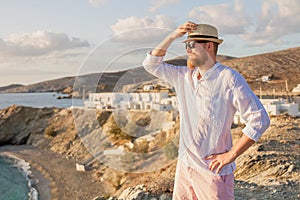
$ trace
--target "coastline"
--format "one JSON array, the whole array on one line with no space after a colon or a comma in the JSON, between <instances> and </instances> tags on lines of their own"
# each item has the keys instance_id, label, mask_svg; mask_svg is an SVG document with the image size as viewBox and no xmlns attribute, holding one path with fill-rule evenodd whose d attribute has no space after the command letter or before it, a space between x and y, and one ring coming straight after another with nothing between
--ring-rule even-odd
<instances>
[{"instance_id":1,"label":"coastline","mask_svg":"<svg viewBox=\"0 0 300 200\"><path fill-rule=\"evenodd\" d=\"M28 162L22 158L18 154L16 151L11 149L15 147L13 147L3 146L5 147L0 147L0 156L8 159L12 161L14 167L18 168L26 179L28 183L28 186L30 191L28 194L29 200L36 200L40 199L45 200L51 200L50 187L50 180L46 178L46 174L45 174L36 167L33 166ZM23 148L26 149L28 148Z\"/></svg>"},{"instance_id":2,"label":"coastline","mask_svg":"<svg viewBox=\"0 0 300 200\"><path fill-rule=\"evenodd\" d=\"M76 162L72 159L68 159L60 154L53 152L49 150L39 149L29 145L8 145L6 146L0 146L0 154L5 153L19 158L30 164L33 178L33 186L38 190L38 199L44 200L77 199L93 199L99 195L106 194L107 186L103 183L96 180L95 179L93 170L90 171L80 172L76 170Z\"/></svg>"},{"instance_id":3,"label":"coastline","mask_svg":"<svg viewBox=\"0 0 300 200\"><path fill-rule=\"evenodd\" d=\"M1 125L2 131L1 137L15 133L19 134L3 143L3 145L15 140L20 141L23 133L30 134L30 138L25 143L36 145L14 145L0 146L0 152L7 152L24 160L30 164L34 178L40 180L33 183L36 188L40 187L40 195L49 194L49 199L63 200L74 199L86 199L105 198L118 196L129 188L142 184L147 188L142 190L156 194L164 192L168 194L172 192L175 169L174 165L161 169L154 173L136 174L117 171L96 160L83 172L76 171L76 163L82 163L92 157L77 135L72 113L67 109L58 110L27 108L13 106L2 111L3 121ZM284 113L278 116L271 116L271 125L258 142L237 159L238 168L235 172L236 181L235 192L237 200L250 199L298 199L300 195L298 190L300 177L299 164L299 144L300 118L292 117ZM232 128L233 144L239 139L244 125L239 125ZM51 137L44 130L50 125L56 127L59 132L55 137ZM20 178L20 182L26 187L26 182ZM41 183L44 179L46 187ZM179 123L174 127L179 128ZM42 192L44 188L47 192ZM110 120L105 122L109 124ZM32 121L35 123L27 123Z\"/></svg>"},{"instance_id":4,"label":"coastline","mask_svg":"<svg viewBox=\"0 0 300 200\"><path fill-rule=\"evenodd\" d=\"M4 157L4 158L8 159L11 166L18 169L26 180L27 182L27 186L29 190L29 191L27 194L29 200L38 200L38 192L34 184L34 183L39 180L33 177L33 175L30 164L28 163L24 160L14 155L13 155L6 152L4 153L0 153L0 157Z\"/></svg>"}]
</instances>

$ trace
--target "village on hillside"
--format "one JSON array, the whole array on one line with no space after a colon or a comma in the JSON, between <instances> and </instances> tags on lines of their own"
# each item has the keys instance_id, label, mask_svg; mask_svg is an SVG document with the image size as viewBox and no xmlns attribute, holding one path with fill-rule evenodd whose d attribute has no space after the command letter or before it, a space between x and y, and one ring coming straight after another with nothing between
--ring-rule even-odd
<instances>
[{"instance_id":1,"label":"village on hillside","mask_svg":"<svg viewBox=\"0 0 300 200\"><path fill-rule=\"evenodd\" d=\"M85 108L92 108L106 110L112 110L116 109L127 110L150 110L152 109L160 111L167 111L178 110L178 105L176 95L172 92L172 89L165 86L148 84L141 87L130 93L120 92L90 93L88 100L84 102ZM280 114L285 113L293 117L300 116L299 110L299 106L300 102L295 102L293 95L299 94L300 90L300 83L298 86L292 89L289 96L285 98L276 98L274 94L272 98L264 98L261 92L259 96L261 101L269 115L274 115L276 116ZM240 123L239 113L236 113L234 123ZM267 82L269 77L262 77L262 81Z\"/></svg>"}]
</instances>

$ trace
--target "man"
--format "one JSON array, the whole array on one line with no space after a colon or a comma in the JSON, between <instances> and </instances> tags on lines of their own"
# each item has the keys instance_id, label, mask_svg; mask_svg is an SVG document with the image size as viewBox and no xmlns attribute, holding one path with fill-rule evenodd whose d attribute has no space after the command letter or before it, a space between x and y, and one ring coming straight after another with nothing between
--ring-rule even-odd
<instances>
[{"instance_id":1,"label":"man","mask_svg":"<svg viewBox=\"0 0 300 200\"><path fill-rule=\"evenodd\" d=\"M156 48L149 53L143 63L144 68L150 73L174 85L177 95L180 114L180 136L179 153L176 171L174 188L173 199L201 199L205 200L216 199L234 199L234 171L236 167L235 162L236 158L249 148L263 133L268 128L270 121L267 114L259 100L250 89L245 80L239 73L228 67L224 66L216 61L218 46L223 40L218 38L218 32L216 28L210 25L204 24L196 24L192 22L187 22L180 26L163 40ZM188 36L185 41L188 58L187 66L176 66L164 63L163 58L168 48L175 39L182 37L188 32ZM232 138L230 132L234 114L237 110L246 123L242 136L232 147Z\"/></svg>"}]
</instances>

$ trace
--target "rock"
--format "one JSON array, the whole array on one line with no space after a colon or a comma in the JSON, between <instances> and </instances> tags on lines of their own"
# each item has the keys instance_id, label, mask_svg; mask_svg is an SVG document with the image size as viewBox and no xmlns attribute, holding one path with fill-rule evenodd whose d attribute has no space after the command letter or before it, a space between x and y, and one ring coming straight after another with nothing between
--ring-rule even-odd
<instances>
[{"instance_id":1,"label":"rock","mask_svg":"<svg viewBox=\"0 0 300 200\"><path fill-rule=\"evenodd\" d=\"M120 200L143 200L148 199L148 193L145 193L144 190L144 186L142 185L136 185L138 186L128 188L124 190L118 198Z\"/></svg>"},{"instance_id":2,"label":"rock","mask_svg":"<svg viewBox=\"0 0 300 200\"><path fill-rule=\"evenodd\" d=\"M265 146L263 145L259 145L257 149L257 151L264 151L265 150Z\"/></svg>"},{"instance_id":3,"label":"rock","mask_svg":"<svg viewBox=\"0 0 300 200\"><path fill-rule=\"evenodd\" d=\"M121 187L122 184L126 181L126 177L124 176L124 172L119 171L109 168L107 168L104 172L101 177L101 180L106 182L106 184L109 184L112 189L116 191L117 190Z\"/></svg>"},{"instance_id":4,"label":"rock","mask_svg":"<svg viewBox=\"0 0 300 200\"><path fill-rule=\"evenodd\" d=\"M292 173L291 172L295 171L295 166L293 164L289 166L287 170L288 173Z\"/></svg>"},{"instance_id":5,"label":"rock","mask_svg":"<svg viewBox=\"0 0 300 200\"><path fill-rule=\"evenodd\" d=\"M97 197L92 200L107 200L105 199L107 198L103 197L99 196L101 197Z\"/></svg>"},{"instance_id":6,"label":"rock","mask_svg":"<svg viewBox=\"0 0 300 200\"><path fill-rule=\"evenodd\" d=\"M172 196L171 195L163 194L159 197L159 200L172 200Z\"/></svg>"},{"instance_id":7,"label":"rock","mask_svg":"<svg viewBox=\"0 0 300 200\"><path fill-rule=\"evenodd\" d=\"M0 110L0 145L9 144L26 144L29 138L33 134L43 134L43 132L48 125L49 120L55 113L57 109L49 108L33 108L29 107L13 105L5 109Z\"/></svg>"},{"instance_id":8,"label":"rock","mask_svg":"<svg viewBox=\"0 0 300 200\"><path fill-rule=\"evenodd\" d=\"M145 127L149 125L151 121L151 119L148 115L147 117L141 118L136 121L136 125L143 127Z\"/></svg>"},{"instance_id":9,"label":"rock","mask_svg":"<svg viewBox=\"0 0 300 200\"><path fill-rule=\"evenodd\" d=\"M145 186L143 185L137 185L137 186L126 188L117 199L118 200L172 200L172 194L153 194L149 192L147 192Z\"/></svg>"}]
</instances>

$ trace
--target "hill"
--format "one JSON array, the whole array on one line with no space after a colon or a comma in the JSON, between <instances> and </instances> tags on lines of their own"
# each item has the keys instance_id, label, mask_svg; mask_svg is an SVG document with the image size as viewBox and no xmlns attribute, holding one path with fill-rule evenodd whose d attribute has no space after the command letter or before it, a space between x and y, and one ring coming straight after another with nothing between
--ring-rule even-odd
<instances>
[{"instance_id":1,"label":"hill","mask_svg":"<svg viewBox=\"0 0 300 200\"><path fill-rule=\"evenodd\" d=\"M12 87L1 90L0 89L0 93L18 93L25 92L23 93L30 92L60 92L69 87L73 87L74 82L75 78L73 77L66 77L62 78L51 80L41 82L33 84L27 85L21 85L17 87Z\"/></svg>"},{"instance_id":2,"label":"hill","mask_svg":"<svg viewBox=\"0 0 300 200\"><path fill-rule=\"evenodd\" d=\"M285 94L286 88L285 80L287 80L289 91L300 83L300 70L299 66L300 62L300 47L262 54L240 58L236 58L222 55L218 55L217 60L223 64L228 66L240 72L246 79L252 89L258 94L259 94L260 87L265 94L273 94L273 89L279 94ZM74 96L80 96L83 94L87 95L90 92L104 92L121 91L124 85L138 85L148 81L152 81L156 79L154 76L145 71L143 67L138 67L127 70L118 72L106 73L97 73L84 75L77 77L67 77L38 83L25 86L22 86L5 89L0 90L1 93L21 92L56 92L73 93ZM165 62L176 65L186 65L186 57L182 56ZM273 81L265 82L261 82L261 77L267 75L271 77Z\"/></svg>"},{"instance_id":3,"label":"hill","mask_svg":"<svg viewBox=\"0 0 300 200\"><path fill-rule=\"evenodd\" d=\"M24 85L18 84L10 84L12 85L3 86L5 87L0 87L0 91L3 91L15 88L21 87Z\"/></svg>"},{"instance_id":4,"label":"hill","mask_svg":"<svg viewBox=\"0 0 300 200\"><path fill-rule=\"evenodd\" d=\"M300 47L285 50L252 56L240 58L233 59L222 62L223 64L228 66L236 70L242 74L246 79L252 89L258 94L261 86L262 90L268 93L272 93L274 88L277 93L284 93L286 89L286 85L285 80L287 80L288 86L289 91L300 83ZM257 81L257 79L267 75L272 76L272 81L267 82Z\"/></svg>"}]
</instances>

